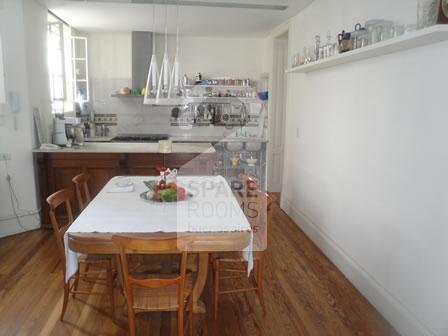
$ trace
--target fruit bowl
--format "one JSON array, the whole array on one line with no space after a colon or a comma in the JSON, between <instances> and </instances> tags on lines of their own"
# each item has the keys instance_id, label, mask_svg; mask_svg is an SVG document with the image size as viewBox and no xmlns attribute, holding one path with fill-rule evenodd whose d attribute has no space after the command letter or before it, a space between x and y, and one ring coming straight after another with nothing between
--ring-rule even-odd
<instances>
[{"instance_id":1,"label":"fruit bowl","mask_svg":"<svg viewBox=\"0 0 448 336\"><path fill-rule=\"evenodd\" d=\"M156 181L147 181L143 183L148 187L148 190L140 194L140 198L148 201L157 202L165 202L170 203L187 200L189 198L193 197L192 193L186 191L186 189L180 186L175 183L168 183L170 184L161 183L162 180L158 182Z\"/></svg>"}]
</instances>

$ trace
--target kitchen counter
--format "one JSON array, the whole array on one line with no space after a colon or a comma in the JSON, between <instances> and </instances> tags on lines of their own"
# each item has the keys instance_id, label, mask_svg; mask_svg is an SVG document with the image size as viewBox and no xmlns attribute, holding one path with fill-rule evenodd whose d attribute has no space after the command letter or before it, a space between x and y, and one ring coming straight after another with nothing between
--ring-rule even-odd
<instances>
[{"instance_id":1,"label":"kitchen counter","mask_svg":"<svg viewBox=\"0 0 448 336\"><path fill-rule=\"evenodd\" d=\"M210 143L181 143L173 144L171 153L159 153L159 143L86 143L78 149L70 148L63 148L56 150L33 150L38 169L39 187L42 208L41 219L42 225L47 228L51 227L48 211L48 206L45 201L48 196L59 190L68 188L73 189L72 178L84 171L90 175L89 185L91 196L94 197L113 176L160 176L159 167L162 166L178 170L181 176L203 176L212 175L217 153Z\"/></svg>"},{"instance_id":2,"label":"kitchen counter","mask_svg":"<svg viewBox=\"0 0 448 336\"><path fill-rule=\"evenodd\" d=\"M37 153L159 153L159 143L116 143L90 142L84 144L84 146L69 148L63 148L56 150L36 149L32 152ZM176 154L176 153L183 154L195 153L212 154L216 152L211 143L173 143L171 153Z\"/></svg>"},{"instance_id":3,"label":"kitchen counter","mask_svg":"<svg viewBox=\"0 0 448 336\"><path fill-rule=\"evenodd\" d=\"M111 136L92 136L94 137L89 137L84 140L86 142L111 142L111 140L115 137Z\"/></svg>"}]
</instances>

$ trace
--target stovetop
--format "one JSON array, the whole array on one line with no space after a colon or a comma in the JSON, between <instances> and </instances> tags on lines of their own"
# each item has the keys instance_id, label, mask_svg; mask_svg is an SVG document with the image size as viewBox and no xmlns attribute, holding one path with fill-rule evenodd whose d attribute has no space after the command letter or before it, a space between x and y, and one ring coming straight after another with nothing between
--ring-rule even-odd
<instances>
[{"instance_id":1,"label":"stovetop","mask_svg":"<svg viewBox=\"0 0 448 336\"><path fill-rule=\"evenodd\" d=\"M144 142L153 143L157 142L161 140L165 140L169 139L169 138L168 134L120 134L115 137L110 141L115 142L134 142L139 143Z\"/></svg>"}]
</instances>

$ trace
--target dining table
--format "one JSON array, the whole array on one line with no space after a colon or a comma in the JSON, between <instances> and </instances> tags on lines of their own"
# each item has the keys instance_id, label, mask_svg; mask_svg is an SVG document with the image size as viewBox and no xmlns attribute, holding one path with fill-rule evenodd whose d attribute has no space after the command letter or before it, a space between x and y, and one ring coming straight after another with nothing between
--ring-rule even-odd
<instances>
[{"instance_id":1,"label":"dining table","mask_svg":"<svg viewBox=\"0 0 448 336\"><path fill-rule=\"evenodd\" d=\"M160 202L147 199L146 195L148 191L147 183L160 178L152 176L116 176L111 179L75 220L64 235L66 263L66 283L78 270L78 258L80 254L106 254L118 256L118 250L111 240L114 235L122 235L140 238L156 239L175 238L179 242L178 249L187 249L188 255L195 255L196 267L192 267L196 273L193 290L194 313L205 313L206 307L200 299L206 283L209 264L210 253L242 251L248 263L248 273L253 267L252 249L253 235L251 226L242 209L236 196L223 176L178 176L176 183L187 191L185 200L174 202Z\"/></svg>"}]
</instances>

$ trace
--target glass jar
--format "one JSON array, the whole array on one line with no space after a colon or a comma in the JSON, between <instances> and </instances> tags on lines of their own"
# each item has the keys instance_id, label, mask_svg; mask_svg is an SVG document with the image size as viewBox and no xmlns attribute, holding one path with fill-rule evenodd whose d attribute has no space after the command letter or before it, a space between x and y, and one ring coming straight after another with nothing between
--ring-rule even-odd
<instances>
[{"instance_id":1,"label":"glass jar","mask_svg":"<svg viewBox=\"0 0 448 336\"><path fill-rule=\"evenodd\" d=\"M395 24L393 30L393 37L398 37L404 35L406 30L406 26L403 24Z\"/></svg>"},{"instance_id":2,"label":"glass jar","mask_svg":"<svg viewBox=\"0 0 448 336\"><path fill-rule=\"evenodd\" d=\"M368 46L370 43L371 32L370 32L365 28L361 26L361 24L357 23L359 24L355 25L355 30L351 33L351 37L352 45L353 49L356 49Z\"/></svg>"},{"instance_id":3,"label":"glass jar","mask_svg":"<svg viewBox=\"0 0 448 336\"><path fill-rule=\"evenodd\" d=\"M418 29L422 29L436 24L438 19L439 11L441 4L440 0L418 0L417 11L417 25Z\"/></svg>"},{"instance_id":4,"label":"glass jar","mask_svg":"<svg viewBox=\"0 0 448 336\"><path fill-rule=\"evenodd\" d=\"M393 37L393 31L394 25L392 21L382 20L368 20L365 25L366 29L370 32L371 36L370 38L371 40L371 44L377 43L391 38Z\"/></svg>"},{"instance_id":5,"label":"glass jar","mask_svg":"<svg viewBox=\"0 0 448 336\"><path fill-rule=\"evenodd\" d=\"M442 2L442 10L445 17L448 17L448 0L444 0L440 1Z\"/></svg>"}]
</instances>

